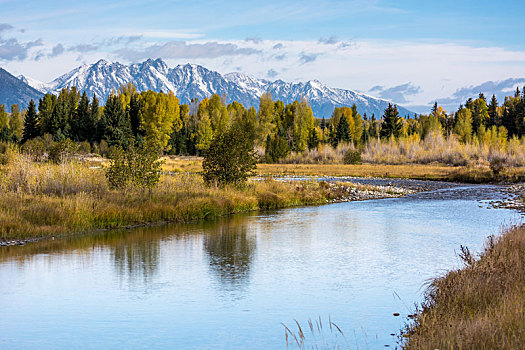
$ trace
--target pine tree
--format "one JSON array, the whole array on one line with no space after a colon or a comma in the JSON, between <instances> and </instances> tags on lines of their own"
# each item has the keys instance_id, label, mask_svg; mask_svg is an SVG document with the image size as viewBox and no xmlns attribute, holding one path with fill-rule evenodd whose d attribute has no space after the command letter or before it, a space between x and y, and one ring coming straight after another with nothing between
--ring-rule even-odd
<instances>
[{"instance_id":1,"label":"pine tree","mask_svg":"<svg viewBox=\"0 0 525 350\"><path fill-rule=\"evenodd\" d=\"M336 145L340 142L349 142L351 139L350 134L350 130L348 122L348 120L344 115L339 119L339 123L337 124L336 133Z\"/></svg>"},{"instance_id":2,"label":"pine tree","mask_svg":"<svg viewBox=\"0 0 525 350\"><path fill-rule=\"evenodd\" d=\"M74 118L71 123L71 133L74 140L81 141L85 141L90 139L90 136L93 131L93 125L90 125L91 117L89 107L89 99L87 96L86 92L83 92L74 115Z\"/></svg>"},{"instance_id":3,"label":"pine tree","mask_svg":"<svg viewBox=\"0 0 525 350\"><path fill-rule=\"evenodd\" d=\"M39 117L36 111L36 107L34 102L32 99L29 103L28 108L24 120L24 125L22 139L22 143L28 140L38 137L40 133Z\"/></svg>"},{"instance_id":4,"label":"pine tree","mask_svg":"<svg viewBox=\"0 0 525 350\"><path fill-rule=\"evenodd\" d=\"M317 149L317 148L319 145L319 139L318 134L316 128L312 128L309 136L308 143L308 149L310 150Z\"/></svg>"},{"instance_id":5,"label":"pine tree","mask_svg":"<svg viewBox=\"0 0 525 350\"><path fill-rule=\"evenodd\" d=\"M139 98L138 94L133 93L130 98L130 102L128 112L132 131L135 137L139 135L143 136L145 134L141 128L140 107Z\"/></svg>"},{"instance_id":6,"label":"pine tree","mask_svg":"<svg viewBox=\"0 0 525 350\"><path fill-rule=\"evenodd\" d=\"M393 105L389 103L389 105L385 111L383 117L383 122L381 126L381 131L380 133L381 137L389 137L393 136L397 138L400 134L402 129L402 122L398 112L397 105ZM437 111L437 101L435 105Z\"/></svg>"},{"instance_id":7,"label":"pine tree","mask_svg":"<svg viewBox=\"0 0 525 350\"><path fill-rule=\"evenodd\" d=\"M109 96L104 109L104 112L99 124L100 131L103 139L105 139L110 146L120 146L126 148L129 143L129 139L131 132L131 128L122 104L118 96L113 94Z\"/></svg>"},{"instance_id":8,"label":"pine tree","mask_svg":"<svg viewBox=\"0 0 525 350\"><path fill-rule=\"evenodd\" d=\"M55 105L57 101L57 97L52 94L46 94L43 98L39 100L38 113L39 119L39 123L41 131L40 134L43 135L46 133L52 133L51 122L52 115Z\"/></svg>"},{"instance_id":9,"label":"pine tree","mask_svg":"<svg viewBox=\"0 0 525 350\"><path fill-rule=\"evenodd\" d=\"M501 125L501 121L498 114L498 103L495 95L493 94L491 101L488 107L488 113L490 118L489 125L491 126L496 125L494 126L499 126Z\"/></svg>"}]
</instances>

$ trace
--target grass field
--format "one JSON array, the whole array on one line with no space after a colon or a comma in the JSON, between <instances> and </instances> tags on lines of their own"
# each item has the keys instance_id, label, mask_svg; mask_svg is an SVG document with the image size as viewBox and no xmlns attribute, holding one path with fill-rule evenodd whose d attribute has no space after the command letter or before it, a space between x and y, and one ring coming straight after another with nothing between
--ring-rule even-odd
<instances>
[{"instance_id":1,"label":"grass field","mask_svg":"<svg viewBox=\"0 0 525 350\"><path fill-rule=\"evenodd\" d=\"M514 182L525 181L525 167L510 167L502 171L499 176L495 176L489 167L485 165L475 166L449 166L435 163L427 164L404 164L398 165L365 163L357 165L335 164L257 164L257 174L262 175L316 176L343 176L366 177L405 178L431 180L454 181L461 181L477 183L481 182L504 181ZM166 157L163 169L172 172L200 172L202 168L202 158L194 157Z\"/></svg>"},{"instance_id":2,"label":"grass field","mask_svg":"<svg viewBox=\"0 0 525 350\"><path fill-rule=\"evenodd\" d=\"M160 181L151 192L134 188L122 190L110 189L102 167L105 161L101 159L93 159L56 164L47 162L35 162L22 154L14 154L7 164L0 165L0 240L28 239L38 237L47 237L103 229L168 222L185 222L209 219L236 213L303 205L322 204L329 201L347 198L349 189L382 192L374 187L347 183L335 186L316 181L300 181L286 182L269 179L248 182L244 187L210 187L205 185L201 175L190 172L200 170L200 161L193 159L179 161L186 171L173 171L162 175Z\"/></svg>"}]
</instances>

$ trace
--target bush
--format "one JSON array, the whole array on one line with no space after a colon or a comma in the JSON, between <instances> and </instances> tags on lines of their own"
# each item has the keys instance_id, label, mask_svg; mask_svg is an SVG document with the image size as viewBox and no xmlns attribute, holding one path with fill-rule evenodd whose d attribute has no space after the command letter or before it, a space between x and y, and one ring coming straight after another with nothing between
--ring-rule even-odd
<instances>
[{"instance_id":1,"label":"bush","mask_svg":"<svg viewBox=\"0 0 525 350\"><path fill-rule=\"evenodd\" d=\"M499 157L495 157L491 159L489 164L491 171L492 169L493 174L497 176L503 169L504 171L506 161L505 158Z\"/></svg>"},{"instance_id":2,"label":"bush","mask_svg":"<svg viewBox=\"0 0 525 350\"><path fill-rule=\"evenodd\" d=\"M239 132L236 128L232 128L227 132L216 136L212 141L209 148L205 153L203 164L203 177L206 184L214 184L222 186L229 184L241 184L245 182L249 176L253 175L253 171L256 167L257 160L257 156L253 146L253 141L247 138L243 132Z\"/></svg>"},{"instance_id":3,"label":"bush","mask_svg":"<svg viewBox=\"0 0 525 350\"><path fill-rule=\"evenodd\" d=\"M125 150L120 147L114 148L110 155L110 165L106 172L106 177L111 187L119 189L125 189L131 187L136 187L144 190L146 189L150 190L160 181L160 172L162 163L159 159L158 154L158 148L148 143L146 143L138 147L132 146Z\"/></svg>"},{"instance_id":4,"label":"bush","mask_svg":"<svg viewBox=\"0 0 525 350\"><path fill-rule=\"evenodd\" d=\"M62 141L56 142L50 147L49 156L49 160L55 163L61 163L69 159L77 152L78 148L78 144L75 143L68 139Z\"/></svg>"},{"instance_id":5,"label":"bush","mask_svg":"<svg viewBox=\"0 0 525 350\"><path fill-rule=\"evenodd\" d=\"M30 156L33 160L38 161L43 161L47 154L47 149L45 140L40 137L38 137L26 141L22 146L22 152Z\"/></svg>"},{"instance_id":6,"label":"bush","mask_svg":"<svg viewBox=\"0 0 525 350\"><path fill-rule=\"evenodd\" d=\"M91 153L91 146L89 142L85 141L80 143L78 148L78 152L82 154L87 154Z\"/></svg>"},{"instance_id":7,"label":"bush","mask_svg":"<svg viewBox=\"0 0 525 350\"><path fill-rule=\"evenodd\" d=\"M344 157L344 164L362 164L362 160L360 151L356 150L349 149L345 154Z\"/></svg>"}]
</instances>

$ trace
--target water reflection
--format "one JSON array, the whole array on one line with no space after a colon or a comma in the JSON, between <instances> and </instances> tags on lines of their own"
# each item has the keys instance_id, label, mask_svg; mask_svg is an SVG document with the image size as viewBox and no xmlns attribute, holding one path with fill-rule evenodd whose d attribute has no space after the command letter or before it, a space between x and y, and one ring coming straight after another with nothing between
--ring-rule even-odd
<instances>
[{"instance_id":1,"label":"water reflection","mask_svg":"<svg viewBox=\"0 0 525 350\"><path fill-rule=\"evenodd\" d=\"M213 230L208 230L205 232L203 248L207 254L209 266L212 273L218 280L222 288L231 291L246 285L249 281L250 273L250 269L256 247L256 243L255 236L249 234L246 222L242 220L232 220L215 226Z\"/></svg>"},{"instance_id":2,"label":"water reflection","mask_svg":"<svg viewBox=\"0 0 525 350\"><path fill-rule=\"evenodd\" d=\"M133 282L142 280L144 284L150 283L153 277L158 270L160 250L160 241L157 236L153 237L144 237L144 230L138 234L129 235L128 239L122 239L115 242L111 250L111 254L118 274L121 278L127 276L131 285Z\"/></svg>"}]
</instances>

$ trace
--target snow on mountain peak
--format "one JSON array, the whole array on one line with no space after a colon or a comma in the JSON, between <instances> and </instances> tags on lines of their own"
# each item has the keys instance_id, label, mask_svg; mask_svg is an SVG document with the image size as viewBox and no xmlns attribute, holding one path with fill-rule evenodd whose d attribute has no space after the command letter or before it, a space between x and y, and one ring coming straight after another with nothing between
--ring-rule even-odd
<instances>
[{"instance_id":1,"label":"snow on mountain peak","mask_svg":"<svg viewBox=\"0 0 525 350\"><path fill-rule=\"evenodd\" d=\"M388 105L388 101L376 98L350 90L338 89L328 87L318 80L311 80L304 83L290 83L278 80L272 82L264 79L257 79L239 72L230 73L223 75L199 65L189 63L171 68L161 59L154 59L149 59L141 63L136 63L128 66L117 62L112 63L102 59L91 65L83 65L61 76L48 84L22 76L18 78L39 91L57 93L64 88L75 86L81 91L85 91L90 95L96 95L101 101L105 101L111 92L128 83L133 83L139 91L151 90L164 92L173 91L182 103L189 103L192 98L202 99L214 94L225 95L228 103L234 100L242 103L246 107L258 107L260 96L268 90L274 99L289 103L302 98L307 98L316 117L330 117L335 107L356 105L359 112L363 113L381 115ZM400 115L413 114L400 106Z\"/></svg>"}]
</instances>

